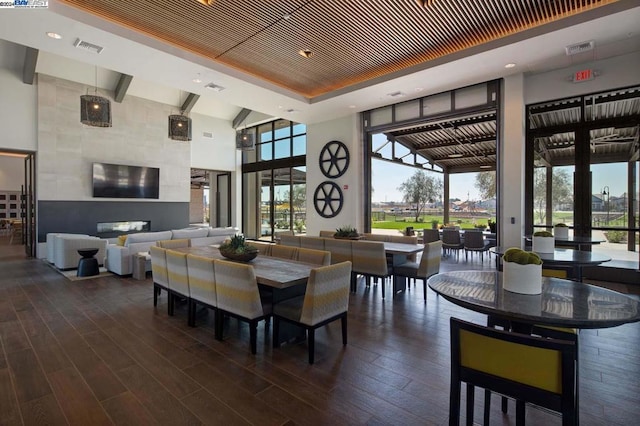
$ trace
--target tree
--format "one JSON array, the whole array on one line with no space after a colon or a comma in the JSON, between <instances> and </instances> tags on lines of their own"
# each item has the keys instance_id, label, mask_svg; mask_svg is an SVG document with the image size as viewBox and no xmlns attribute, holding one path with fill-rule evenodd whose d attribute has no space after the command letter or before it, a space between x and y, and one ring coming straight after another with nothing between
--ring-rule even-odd
<instances>
[{"instance_id":1,"label":"tree","mask_svg":"<svg viewBox=\"0 0 640 426\"><path fill-rule=\"evenodd\" d=\"M552 209L556 209L561 203L571 202L572 188L571 179L567 170L563 169L553 168L552 171L551 205ZM547 184L546 174L547 168L536 168L534 171L534 209L538 215L539 223L544 223L546 218Z\"/></svg>"},{"instance_id":2,"label":"tree","mask_svg":"<svg viewBox=\"0 0 640 426\"><path fill-rule=\"evenodd\" d=\"M397 189L403 193L403 201L416 206L416 212L415 221L417 222L426 205L430 200L439 199L441 196L443 185L442 181L433 176L427 175L427 173L419 169L414 175L404 182Z\"/></svg>"},{"instance_id":3,"label":"tree","mask_svg":"<svg viewBox=\"0 0 640 426\"><path fill-rule=\"evenodd\" d=\"M479 190L481 198L484 200L489 199L496 197L496 171L487 171L476 174L475 183L475 187Z\"/></svg>"}]
</instances>

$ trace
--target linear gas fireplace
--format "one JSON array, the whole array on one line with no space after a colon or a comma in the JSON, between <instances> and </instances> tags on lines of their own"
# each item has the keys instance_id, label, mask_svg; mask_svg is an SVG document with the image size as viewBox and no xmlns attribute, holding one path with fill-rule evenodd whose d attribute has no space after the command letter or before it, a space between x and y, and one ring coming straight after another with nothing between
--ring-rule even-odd
<instances>
[{"instance_id":1,"label":"linear gas fireplace","mask_svg":"<svg viewBox=\"0 0 640 426\"><path fill-rule=\"evenodd\" d=\"M118 235L130 233L135 232L143 232L150 231L150 221L120 221L118 222L101 222L97 223L97 234L100 236L104 236L108 237L109 235L104 234Z\"/></svg>"}]
</instances>

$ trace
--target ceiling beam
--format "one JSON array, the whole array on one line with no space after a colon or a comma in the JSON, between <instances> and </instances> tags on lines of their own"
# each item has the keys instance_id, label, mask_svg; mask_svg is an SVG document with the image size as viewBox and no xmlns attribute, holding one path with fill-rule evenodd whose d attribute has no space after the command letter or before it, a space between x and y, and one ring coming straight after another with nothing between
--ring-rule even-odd
<instances>
[{"instance_id":1,"label":"ceiling beam","mask_svg":"<svg viewBox=\"0 0 640 426\"><path fill-rule=\"evenodd\" d=\"M133 78L131 75L121 74L116 86L115 90L114 101L120 103L121 103L125 96L131 82Z\"/></svg>"},{"instance_id":2,"label":"ceiling beam","mask_svg":"<svg viewBox=\"0 0 640 426\"><path fill-rule=\"evenodd\" d=\"M33 84L35 78L35 74L39 50L27 46L23 69L23 83L31 85Z\"/></svg>"},{"instance_id":3,"label":"ceiling beam","mask_svg":"<svg viewBox=\"0 0 640 426\"><path fill-rule=\"evenodd\" d=\"M183 114L188 114L191 110L200 97L200 95L192 93L189 93L182 106L181 105L181 110Z\"/></svg>"},{"instance_id":4,"label":"ceiling beam","mask_svg":"<svg viewBox=\"0 0 640 426\"><path fill-rule=\"evenodd\" d=\"M233 120L232 125L233 129L237 129L248 116L252 111L252 110L245 108L243 108L237 115Z\"/></svg>"}]
</instances>

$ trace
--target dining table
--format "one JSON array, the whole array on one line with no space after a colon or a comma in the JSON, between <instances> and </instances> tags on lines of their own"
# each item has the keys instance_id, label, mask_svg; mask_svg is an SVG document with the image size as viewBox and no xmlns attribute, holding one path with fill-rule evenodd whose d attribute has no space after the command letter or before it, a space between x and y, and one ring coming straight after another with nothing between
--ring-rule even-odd
<instances>
[{"instance_id":1,"label":"dining table","mask_svg":"<svg viewBox=\"0 0 640 426\"><path fill-rule=\"evenodd\" d=\"M590 247L594 245L598 245L604 242L605 240L601 238L596 237L578 236L569 236L565 238L560 238L556 237L554 242L556 247L568 247L582 251L585 249L590 249ZM524 237L530 245L532 241L532 236L528 235Z\"/></svg>"},{"instance_id":2,"label":"dining table","mask_svg":"<svg viewBox=\"0 0 640 426\"><path fill-rule=\"evenodd\" d=\"M555 248L553 253L537 253L540 257L543 263L543 268L545 265L565 268L569 268L572 272L573 279L581 282L583 279L583 267L597 266L612 259L608 256L588 251ZM500 258L509 247L501 246L491 247L489 251L497 255L496 263L499 264ZM531 252L531 247L526 249Z\"/></svg>"},{"instance_id":3,"label":"dining table","mask_svg":"<svg viewBox=\"0 0 640 426\"><path fill-rule=\"evenodd\" d=\"M408 256L422 252L424 249L424 245L422 244L398 243L394 242L384 242L385 253L387 256L392 266L397 266L407 262ZM400 276L393 280L393 294L406 290L407 285L407 281L406 277L400 277Z\"/></svg>"}]
</instances>

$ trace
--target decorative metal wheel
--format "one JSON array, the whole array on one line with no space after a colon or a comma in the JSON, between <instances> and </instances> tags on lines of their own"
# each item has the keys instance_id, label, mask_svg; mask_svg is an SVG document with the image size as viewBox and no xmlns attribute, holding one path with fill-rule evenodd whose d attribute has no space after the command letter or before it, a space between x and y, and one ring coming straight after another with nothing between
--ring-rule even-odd
<instances>
[{"instance_id":1,"label":"decorative metal wheel","mask_svg":"<svg viewBox=\"0 0 640 426\"><path fill-rule=\"evenodd\" d=\"M330 181L325 181L317 187L314 193L314 204L316 212L321 216L325 218L332 218L338 215L342 209L344 200L342 191L338 185Z\"/></svg>"},{"instance_id":2,"label":"decorative metal wheel","mask_svg":"<svg viewBox=\"0 0 640 426\"><path fill-rule=\"evenodd\" d=\"M339 141L330 141L321 150L319 158L319 165L322 172L327 178L337 178L343 175L346 171L349 165L350 159L349 152L345 144Z\"/></svg>"}]
</instances>

